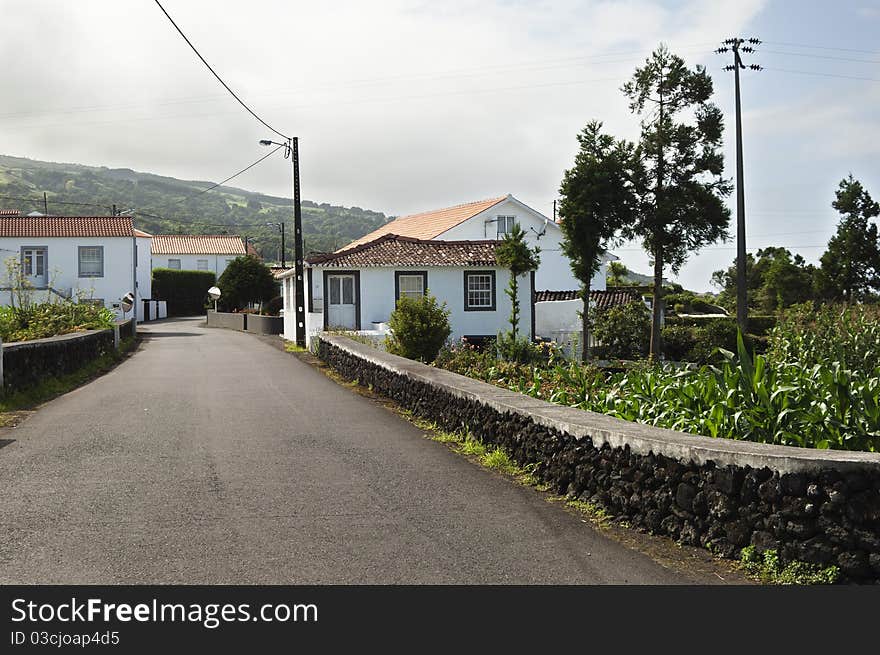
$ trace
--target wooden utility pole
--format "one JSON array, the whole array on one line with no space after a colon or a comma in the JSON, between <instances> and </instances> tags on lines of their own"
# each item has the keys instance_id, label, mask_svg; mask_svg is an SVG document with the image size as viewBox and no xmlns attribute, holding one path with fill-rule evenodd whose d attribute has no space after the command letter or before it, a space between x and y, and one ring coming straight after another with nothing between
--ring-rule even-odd
<instances>
[{"instance_id":1,"label":"wooden utility pole","mask_svg":"<svg viewBox=\"0 0 880 655\"><path fill-rule=\"evenodd\" d=\"M736 263L737 273L737 325L741 333L746 334L748 325L748 307L746 265L746 244L745 223L742 136L740 81L740 69L761 70L761 66L753 64L747 66L742 62L741 53L754 53L754 48L747 44L759 45L761 41L755 38L746 39L735 37L724 41L723 46L715 52L720 53L733 52L734 65L726 66L725 70L734 72L735 88L735 111L737 171L737 259Z\"/></svg>"}]
</instances>

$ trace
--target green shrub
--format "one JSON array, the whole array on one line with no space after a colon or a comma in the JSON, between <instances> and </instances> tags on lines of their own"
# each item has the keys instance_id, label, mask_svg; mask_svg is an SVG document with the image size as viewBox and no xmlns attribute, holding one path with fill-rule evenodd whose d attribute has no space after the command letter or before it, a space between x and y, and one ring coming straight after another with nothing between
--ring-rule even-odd
<instances>
[{"instance_id":1,"label":"green shrub","mask_svg":"<svg viewBox=\"0 0 880 655\"><path fill-rule=\"evenodd\" d=\"M5 343L43 338L91 329L107 329L114 325L115 313L101 305L65 301L44 303L16 307L0 306L0 336Z\"/></svg>"},{"instance_id":2,"label":"green shrub","mask_svg":"<svg viewBox=\"0 0 880 655\"><path fill-rule=\"evenodd\" d=\"M263 307L262 314L270 316L278 316L283 306L283 296L278 295L266 302Z\"/></svg>"},{"instance_id":3,"label":"green shrub","mask_svg":"<svg viewBox=\"0 0 880 655\"><path fill-rule=\"evenodd\" d=\"M217 284L221 291L219 306L225 311L241 310L253 303L263 303L278 295L278 284L268 267L255 257L251 256L241 256L233 260L224 271Z\"/></svg>"},{"instance_id":4,"label":"green shrub","mask_svg":"<svg viewBox=\"0 0 880 655\"><path fill-rule=\"evenodd\" d=\"M738 332L735 320L721 319L702 320L699 327L693 328L694 343L687 357L687 361L699 363L706 363L717 357L717 350L721 348L734 353L737 348L737 336Z\"/></svg>"},{"instance_id":5,"label":"green shrub","mask_svg":"<svg viewBox=\"0 0 880 655\"><path fill-rule=\"evenodd\" d=\"M774 315L749 315L747 328L749 333L758 336L763 337L768 336L770 331L774 328L777 323L777 317Z\"/></svg>"},{"instance_id":6,"label":"green shrub","mask_svg":"<svg viewBox=\"0 0 880 655\"><path fill-rule=\"evenodd\" d=\"M691 352L695 342L694 331L696 329L682 325L672 325L666 324L662 330L662 335L665 358L672 361L690 361Z\"/></svg>"},{"instance_id":7,"label":"green shrub","mask_svg":"<svg viewBox=\"0 0 880 655\"><path fill-rule=\"evenodd\" d=\"M208 300L207 290L216 284L216 277L214 273L209 271L202 271L180 270L164 268L157 268L152 270L152 295L154 299L166 301L168 316L182 316L203 314Z\"/></svg>"},{"instance_id":8,"label":"green shrub","mask_svg":"<svg viewBox=\"0 0 880 655\"><path fill-rule=\"evenodd\" d=\"M542 361L545 357L541 347L533 343L527 337L513 334L509 331L499 334L496 343L499 357L505 361L516 362L522 364L533 364Z\"/></svg>"},{"instance_id":9,"label":"green shrub","mask_svg":"<svg viewBox=\"0 0 880 655\"><path fill-rule=\"evenodd\" d=\"M627 304L594 313L592 334L599 344L593 351L598 358L614 359L636 359L645 357L648 352L650 338L651 318L648 308L640 301L634 301Z\"/></svg>"},{"instance_id":10,"label":"green shrub","mask_svg":"<svg viewBox=\"0 0 880 655\"><path fill-rule=\"evenodd\" d=\"M386 339L386 350L391 353L423 362L433 362L451 333L451 329L448 318L449 311L444 303L441 307L434 296L426 293L426 295L414 298L404 296L399 299L396 307L389 319L390 334Z\"/></svg>"}]
</instances>

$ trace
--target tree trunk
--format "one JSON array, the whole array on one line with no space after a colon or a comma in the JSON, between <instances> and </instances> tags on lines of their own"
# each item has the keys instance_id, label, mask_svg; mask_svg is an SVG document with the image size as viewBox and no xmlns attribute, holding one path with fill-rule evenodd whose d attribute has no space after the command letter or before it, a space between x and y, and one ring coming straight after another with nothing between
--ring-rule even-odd
<instances>
[{"instance_id":1,"label":"tree trunk","mask_svg":"<svg viewBox=\"0 0 880 655\"><path fill-rule=\"evenodd\" d=\"M581 358L582 362L587 363L590 358L590 332L589 309L589 301L591 289L591 281L587 281L583 288L582 337L582 354Z\"/></svg>"},{"instance_id":2,"label":"tree trunk","mask_svg":"<svg viewBox=\"0 0 880 655\"><path fill-rule=\"evenodd\" d=\"M659 360L662 355L662 340L661 329L662 307L662 288L663 256L662 247L659 243L655 246L654 257L654 275L650 350L650 358L653 362Z\"/></svg>"}]
</instances>

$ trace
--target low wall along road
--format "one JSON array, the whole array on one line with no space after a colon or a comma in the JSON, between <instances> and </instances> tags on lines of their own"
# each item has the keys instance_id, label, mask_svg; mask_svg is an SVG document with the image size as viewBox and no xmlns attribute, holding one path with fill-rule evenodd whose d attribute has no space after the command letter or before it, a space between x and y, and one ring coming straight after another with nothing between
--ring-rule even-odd
<instances>
[{"instance_id":1,"label":"low wall along road","mask_svg":"<svg viewBox=\"0 0 880 655\"><path fill-rule=\"evenodd\" d=\"M639 529L669 536L687 544L707 546L726 557L738 559L741 548L751 545L759 551L775 549L783 562L803 561L824 566L837 565L847 580L880 581L880 453L804 449L698 436L625 421L577 409L559 406L390 354L339 336L321 335L318 348L319 357L344 376L372 388L420 416L435 421L447 431L468 431L485 443L502 446L519 465L537 464L536 475L558 492L595 504Z\"/></svg>"}]
</instances>

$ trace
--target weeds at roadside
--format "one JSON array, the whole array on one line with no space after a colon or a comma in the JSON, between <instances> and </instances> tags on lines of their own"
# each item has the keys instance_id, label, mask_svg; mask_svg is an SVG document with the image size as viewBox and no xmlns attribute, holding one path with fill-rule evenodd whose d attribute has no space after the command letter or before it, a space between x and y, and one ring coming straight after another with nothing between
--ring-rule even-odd
<instances>
[{"instance_id":1,"label":"weeds at roadside","mask_svg":"<svg viewBox=\"0 0 880 655\"><path fill-rule=\"evenodd\" d=\"M777 551L769 549L760 554L752 545L741 550L740 567L748 574L767 584L786 585L823 585L834 584L840 578L840 569L836 566L829 566L824 568L818 565L801 562L793 562L783 565L780 561Z\"/></svg>"}]
</instances>

